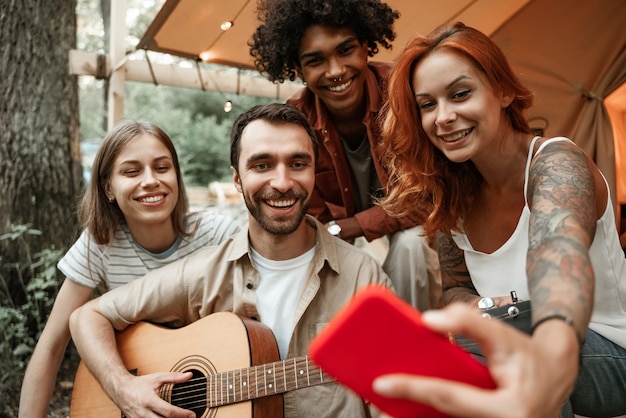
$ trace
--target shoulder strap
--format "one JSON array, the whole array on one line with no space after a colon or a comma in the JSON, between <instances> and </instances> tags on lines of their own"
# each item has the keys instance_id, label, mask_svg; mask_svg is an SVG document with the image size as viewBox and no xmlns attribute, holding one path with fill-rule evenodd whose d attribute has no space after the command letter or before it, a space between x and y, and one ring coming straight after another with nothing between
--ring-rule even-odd
<instances>
[{"instance_id":1,"label":"shoulder strap","mask_svg":"<svg viewBox=\"0 0 626 418\"><path fill-rule=\"evenodd\" d=\"M538 146L536 153L534 150L536 141L541 137L535 136L532 140L529 149L525 171L524 194L525 201L527 204L527 186L529 174L529 171L532 160L533 157L538 154L549 144L553 142L564 141L573 143L571 140L565 137L555 137L548 139Z\"/></svg>"},{"instance_id":2,"label":"shoulder strap","mask_svg":"<svg viewBox=\"0 0 626 418\"><path fill-rule=\"evenodd\" d=\"M533 157L535 153L534 152L535 145L540 136L535 136L530 143L525 170L524 191L524 199L527 205L527 186L528 182L530 165Z\"/></svg>"}]
</instances>

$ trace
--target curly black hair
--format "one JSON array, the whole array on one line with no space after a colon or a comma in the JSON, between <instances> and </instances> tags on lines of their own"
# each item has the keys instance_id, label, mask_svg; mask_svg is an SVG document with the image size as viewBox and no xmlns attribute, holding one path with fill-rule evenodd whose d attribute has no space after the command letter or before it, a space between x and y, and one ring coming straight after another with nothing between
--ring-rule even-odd
<instances>
[{"instance_id":1,"label":"curly black hair","mask_svg":"<svg viewBox=\"0 0 626 418\"><path fill-rule=\"evenodd\" d=\"M378 51L378 44L387 49L391 48L391 43L396 37L393 27L394 21L400 16L399 12L379 0L259 0L257 6L258 19L261 23L248 43L257 70L268 75L271 82L282 82L288 79L292 81L296 78L296 69L299 65L299 53L300 42L306 29L313 25L321 25L336 28L345 28L353 31L361 42L367 42L369 56L374 56Z\"/></svg>"}]
</instances>

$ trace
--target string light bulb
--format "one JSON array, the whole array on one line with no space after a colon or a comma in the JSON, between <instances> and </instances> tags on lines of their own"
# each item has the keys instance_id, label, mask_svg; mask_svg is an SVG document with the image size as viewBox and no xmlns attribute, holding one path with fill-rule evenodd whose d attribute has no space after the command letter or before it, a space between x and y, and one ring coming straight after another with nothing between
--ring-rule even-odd
<instances>
[{"instance_id":1,"label":"string light bulb","mask_svg":"<svg viewBox=\"0 0 626 418\"><path fill-rule=\"evenodd\" d=\"M228 113L232 111L233 105L231 100L229 100L225 102L224 107L224 112Z\"/></svg>"},{"instance_id":2,"label":"string light bulb","mask_svg":"<svg viewBox=\"0 0 626 418\"><path fill-rule=\"evenodd\" d=\"M220 28L222 31L226 31L230 29L234 24L232 21L225 21L220 26Z\"/></svg>"}]
</instances>

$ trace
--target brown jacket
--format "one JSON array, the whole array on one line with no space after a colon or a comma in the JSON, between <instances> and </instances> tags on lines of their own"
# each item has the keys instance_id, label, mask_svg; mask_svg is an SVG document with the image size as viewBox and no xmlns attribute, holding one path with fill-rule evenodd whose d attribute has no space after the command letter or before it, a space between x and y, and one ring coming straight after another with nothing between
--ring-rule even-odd
<instances>
[{"instance_id":1,"label":"brown jacket","mask_svg":"<svg viewBox=\"0 0 626 418\"><path fill-rule=\"evenodd\" d=\"M316 165L316 182L309 212L322 223L355 216L363 231L365 238L369 241L391 233L418 225L422 221L418 217L398 219L391 217L379 206L374 206L356 213L356 193L353 188L350 168L337 130L329 116L325 105L306 87L289 97L286 102L302 111L312 124L319 140L319 155ZM366 77L366 91L367 109L363 122L366 127L375 168L383 188L387 187L388 175L377 152L380 139L380 130L377 118L386 97L387 77L392 67L391 63L369 62Z\"/></svg>"}]
</instances>

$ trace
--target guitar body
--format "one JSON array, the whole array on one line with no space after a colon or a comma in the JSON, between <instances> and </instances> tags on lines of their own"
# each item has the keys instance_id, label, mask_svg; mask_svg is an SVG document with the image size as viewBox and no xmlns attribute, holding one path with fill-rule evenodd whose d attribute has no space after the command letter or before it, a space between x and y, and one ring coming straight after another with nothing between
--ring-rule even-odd
<instances>
[{"instance_id":1,"label":"guitar body","mask_svg":"<svg viewBox=\"0 0 626 418\"><path fill-rule=\"evenodd\" d=\"M193 371L194 377L188 382L176 385L165 385L162 389L160 396L170 403L194 411L199 418L214 418L283 417L282 394L274 395L212 408L207 407L207 391L206 378L219 373L271 362L279 360L278 348L273 334L269 328L258 322L241 318L233 313L221 312L210 315L183 328L171 329L143 322L136 324L117 334L118 350L127 369L138 376L156 372L171 371L180 372ZM122 413L101 388L98 382L81 361L76 374L70 409L70 418L98 417L103 418L121 418Z\"/></svg>"}]
</instances>

